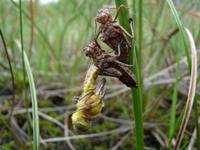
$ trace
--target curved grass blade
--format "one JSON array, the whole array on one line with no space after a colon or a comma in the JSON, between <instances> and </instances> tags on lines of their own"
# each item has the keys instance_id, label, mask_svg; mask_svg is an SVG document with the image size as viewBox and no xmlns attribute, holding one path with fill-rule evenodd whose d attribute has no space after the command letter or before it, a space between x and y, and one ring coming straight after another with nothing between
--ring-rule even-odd
<instances>
[{"instance_id":1,"label":"curved grass blade","mask_svg":"<svg viewBox=\"0 0 200 150\"><path fill-rule=\"evenodd\" d=\"M175 20L180 32L182 41L183 41L184 46L187 59L188 64L189 66L190 71L191 69L191 60L189 54L190 56L189 48L187 44L185 35L184 28L178 14L178 12L177 12L175 7L172 1L173 0L167 0L167 4L168 3L170 8Z\"/></svg>"},{"instance_id":2,"label":"curved grass blade","mask_svg":"<svg viewBox=\"0 0 200 150\"><path fill-rule=\"evenodd\" d=\"M172 98L172 105L170 119L170 123L169 136L170 142L174 135L176 130L176 107L178 91L179 84L180 68L179 63L177 63L176 72L176 81L174 86L174 90ZM170 8L177 25L179 29L180 33L180 37L182 40L182 41L184 48L187 59L187 62L189 66L189 70L191 70L191 62L189 54L189 48L187 43L186 40L184 28L174 5L172 1L173 0L167 0L167 2ZM181 55L182 51L180 50L179 49L177 56L177 62L179 62L179 60L182 54Z\"/></svg>"},{"instance_id":3,"label":"curved grass blade","mask_svg":"<svg viewBox=\"0 0 200 150\"><path fill-rule=\"evenodd\" d=\"M33 148L34 150L38 150L39 149L40 137L39 132L40 134L39 129L39 125L38 108L37 99L35 85L31 69L26 53L24 51L24 57L25 67L29 82L30 86L31 95L32 103L32 111L33 115L32 113L33 119Z\"/></svg>"},{"instance_id":4,"label":"curved grass blade","mask_svg":"<svg viewBox=\"0 0 200 150\"><path fill-rule=\"evenodd\" d=\"M21 53L23 53L25 68L30 86L31 97L32 105L32 109L33 125L33 150L39 150L40 136L39 125L38 108L37 97L35 85L33 76L29 62L28 58L24 50L23 52L22 52L20 44L17 42L18 45Z\"/></svg>"},{"instance_id":5,"label":"curved grass blade","mask_svg":"<svg viewBox=\"0 0 200 150\"><path fill-rule=\"evenodd\" d=\"M184 113L183 119L181 123L177 137L176 143L174 149L174 150L178 150L184 135L185 130L190 116L194 100L196 90L197 74L197 56L196 49L195 45L194 40L191 33L190 32L186 27L185 30L188 36L190 44L191 54L191 59L192 61L191 66L192 64L191 73L191 77L189 87L188 96Z\"/></svg>"}]
</instances>

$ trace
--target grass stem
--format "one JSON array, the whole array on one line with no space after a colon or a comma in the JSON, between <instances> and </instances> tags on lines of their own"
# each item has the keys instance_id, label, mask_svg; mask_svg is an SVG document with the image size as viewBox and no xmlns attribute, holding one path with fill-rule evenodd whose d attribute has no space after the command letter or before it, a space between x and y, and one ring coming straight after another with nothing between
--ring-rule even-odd
<instances>
[{"instance_id":1,"label":"grass stem","mask_svg":"<svg viewBox=\"0 0 200 150\"><path fill-rule=\"evenodd\" d=\"M142 111L142 87L141 68L141 57L142 41L141 42L140 40L139 44L138 48L134 49L134 45L132 43L132 49L129 50L129 63L132 64L134 55L134 50L138 51L136 53L135 61L136 63L136 69L135 73L138 81L138 88L133 88L132 91L133 111L134 109L135 124L136 142L136 148L137 150L141 150L144 149L144 143L143 139L144 135ZM130 30L129 17L129 11L126 9L125 9L120 12L119 17L120 24L130 33L131 29ZM142 1L141 0L138 4L140 9L138 21L139 21L139 36L138 34L139 39L142 40ZM123 5L128 6L127 1L125 0L115 0L116 6L118 7L123 4ZM134 42L135 41L131 42L134 43Z\"/></svg>"}]
</instances>

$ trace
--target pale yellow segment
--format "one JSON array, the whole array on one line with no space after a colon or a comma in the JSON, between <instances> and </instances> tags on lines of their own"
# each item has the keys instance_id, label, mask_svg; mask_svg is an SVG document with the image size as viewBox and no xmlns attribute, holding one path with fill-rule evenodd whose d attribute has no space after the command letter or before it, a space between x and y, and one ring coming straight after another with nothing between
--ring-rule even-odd
<instances>
[{"instance_id":1,"label":"pale yellow segment","mask_svg":"<svg viewBox=\"0 0 200 150\"><path fill-rule=\"evenodd\" d=\"M99 95L94 94L94 95L91 96L91 97L83 99L80 101L78 101L77 106L77 111L82 112L83 116L88 119L92 119L96 118L101 111L104 106L104 104L102 100L101 101L101 96Z\"/></svg>"},{"instance_id":2,"label":"pale yellow segment","mask_svg":"<svg viewBox=\"0 0 200 150\"><path fill-rule=\"evenodd\" d=\"M76 108L77 106L76 113L75 111L72 115L72 122L75 127L81 129L88 129L90 126L90 120L97 118L99 114L104 106L104 104L102 100L102 95L99 95L96 91L96 82L97 78L100 73L100 69L93 65L91 65L86 75L83 87L83 91L81 97L82 97L81 100L77 101ZM90 95L91 94L93 95Z\"/></svg>"},{"instance_id":3,"label":"pale yellow segment","mask_svg":"<svg viewBox=\"0 0 200 150\"><path fill-rule=\"evenodd\" d=\"M88 71L87 72L83 87L82 97L83 96L84 96L89 93L91 92L95 92L94 91L96 88L96 80L100 72L100 69L95 66L96 65L91 65Z\"/></svg>"}]
</instances>

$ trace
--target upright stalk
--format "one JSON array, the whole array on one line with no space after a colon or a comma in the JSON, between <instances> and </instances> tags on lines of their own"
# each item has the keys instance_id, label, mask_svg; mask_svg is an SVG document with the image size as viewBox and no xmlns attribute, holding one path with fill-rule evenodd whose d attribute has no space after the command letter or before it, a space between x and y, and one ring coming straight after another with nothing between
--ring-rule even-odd
<instances>
[{"instance_id":1,"label":"upright stalk","mask_svg":"<svg viewBox=\"0 0 200 150\"><path fill-rule=\"evenodd\" d=\"M129 50L129 63L131 64L133 63L134 51L136 52L134 63L135 61L135 70L134 72L137 78L138 82L138 87L136 88L132 88L132 96L133 106L135 121L135 126L136 144L136 148L137 150L141 150L144 149L144 143L143 139L144 135L143 126L142 105L142 83L141 70L142 66L141 59L142 39L142 0L141 0L137 2L137 3L139 7L139 15L137 19L138 22L137 27L138 25L138 30L136 33L138 37L138 45L135 46L137 46L135 50L134 40L133 42L132 40L132 49ZM119 16L119 20L121 25L130 33L131 30L129 22L129 13L128 9L124 9L120 12ZM123 4L123 5L128 6L127 4L127 0L115 0L115 3L117 7L118 7Z\"/></svg>"},{"instance_id":2,"label":"upright stalk","mask_svg":"<svg viewBox=\"0 0 200 150\"><path fill-rule=\"evenodd\" d=\"M23 35L23 28L22 13L22 1L20 0L19 3L19 12L20 28L20 40L21 44L20 42L22 52L21 57L22 57L22 61L23 75L23 83L24 81L23 87L24 93L23 98L24 96L24 102L26 110L26 117L28 124L28 134L30 138L31 131L30 127L31 129L30 116L28 110L28 101L27 96L28 98L27 94L26 81L25 67L24 58L24 50Z\"/></svg>"},{"instance_id":3,"label":"upright stalk","mask_svg":"<svg viewBox=\"0 0 200 150\"><path fill-rule=\"evenodd\" d=\"M15 80L12 66L10 57L8 51L4 36L2 31L1 30L0 28L0 34L4 48L8 62L9 66L9 68L11 76L12 85L13 95L12 107L9 115L9 119L8 119L9 121L12 116L13 111L15 106L16 101L15 98Z\"/></svg>"}]
</instances>

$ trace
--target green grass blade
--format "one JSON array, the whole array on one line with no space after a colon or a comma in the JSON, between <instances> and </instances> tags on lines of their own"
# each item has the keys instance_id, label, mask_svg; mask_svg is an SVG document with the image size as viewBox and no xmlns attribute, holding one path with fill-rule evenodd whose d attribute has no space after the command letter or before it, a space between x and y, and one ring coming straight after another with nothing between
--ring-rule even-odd
<instances>
[{"instance_id":1,"label":"green grass blade","mask_svg":"<svg viewBox=\"0 0 200 150\"><path fill-rule=\"evenodd\" d=\"M178 53L176 57L177 62L176 67L176 79L174 84L174 88L172 98L172 105L170 115L169 136L170 142L173 137L175 131L176 123L176 108L178 93L179 84L180 70L180 63L179 61L181 56L181 52L179 50Z\"/></svg>"},{"instance_id":2,"label":"green grass blade","mask_svg":"<svg viewBox=\"0 0 200 150\"><path fill-rule=\"evenodd\" d=\"M176 129L175 130L176 122L176 107L178 91L179 84L180 70L180 65L181 64L177 63L176 70L176 81L174 85L174 90L172 98L172 105L170 117L169 137L170 141L172 139L175 133ZM185 50L186 58L187 56L187 61L189 66L189 70L191 70L191 62L189 53L189 48L187 43L186 40L184 28L174 5L172 1L173 0L167 0L167 4L168 3L175 20L180 32L180 37L182 40L183 45ZM177 56L176 60L178 63L180 59L182 54L181 50L178 50L177 52Z\"/></svg>"},{"instance_id":3,"label":"green grass blade","mask_svg":"<svg viewBox=\"0 0 200 150\"><path fill-rule=\"evenodd\" d=\"M39 148L40 138L39 125L38 108L37 100L36 91L34 80L31 69L28 59L28 58L25 52L24 53L24 57L25 67L29 82L30 86L31 96L32 104L32 108L33 124L33 150L38 150Z\"/></svg>"},{"instance_id":4,"label":"green grass blade","mask_svg":"<svg viewBox=\"0 0 200 150\"><path fill-rule=\"evenodd\" d=\"M180 36L183 42L186 55L188 64L189 66L189 70L191 70L191 64L190 53L188 45L186 41L186 38L184 28L180 19L177 11L172 1L173 0L167 0L167 4L168 3L170 8L175 20L178 27L181 35Z\"/></svg>"},{"instance_id":5,"label":"green grass blade","mask_svg":"<svg viewBox=\"0 0 200 150\"><path fill-rule=\"evenodd\" d=\"M38 106L36 90L33 76L31 68L29 62L28 58L24 50L23 53L24 61L25 65L25 69L28 79L30 87L31 96L32 108L33 127L33 150L39 150L40 138L39 123ZM17 44L19 45L20 52L22 53L21 46L18 42Z\"/></svg>"},{"instance_id":6,"label":"green grass blade","mask_svg":"<svg viewBox=\"0 0 200 150\"><path fill-rule=\"evenodd\" d=\"M26 117L28 124L28 135L30 136L31 129L30 120L30 115L28 111L28 101L26 82L25 67L24 60L24 56L22 55L24 55L23 51L24 53L24 48L23 33L23 27L22 12L22 1L20 0L19 3L18 8L19 6L19 12L20 28L20 40L21 44L22 56L21 55L22 61L22 65L23 79L24 85L23 83L24 96L23 94L24 99L24 103L26 108Z\"/></svg>"},{"instance_id":7,"label":"green grass blade","mask_svg":"<svg viewBox=\"0 0 200 150\"><path fill-rule=\"evenodd\" d=\"M142 111L142 94L141 90L142 86L141 69L141 52L139 52L137 56L136 57L137 59L135 60L136 64L136 73L135 71L138 81L138 88L133 88L132 91L133 111L134 109L135 124L136 142L136 149L141 150L144 148L144 143L143 139L144 135ZM129 20L129 13L127 9L124 9L119 15L119 20L121 25L130 33L131 30L130 27L128 20ZM116 6L118 7L123 4L123 5L128 6L126 0L115 0ZM133 56L134 46L132 46L133 48L129 50L129 63L132 64L133 60ZM141 18L140 19L140 25L141 25L139 30L140 32L139 36L141 39L142 35L142 27ZM142 45L140 45L138 50L140 51L141 46ZM140 13L140 17L143 17L142 16ZM142 42L140 42L138 43L142 44ZM140 5L143 3L139 3ZM142 13L142 12L143 11L139 12ZM140 9L142 8L141 6Z\"/></svg>"}]
</instances>

